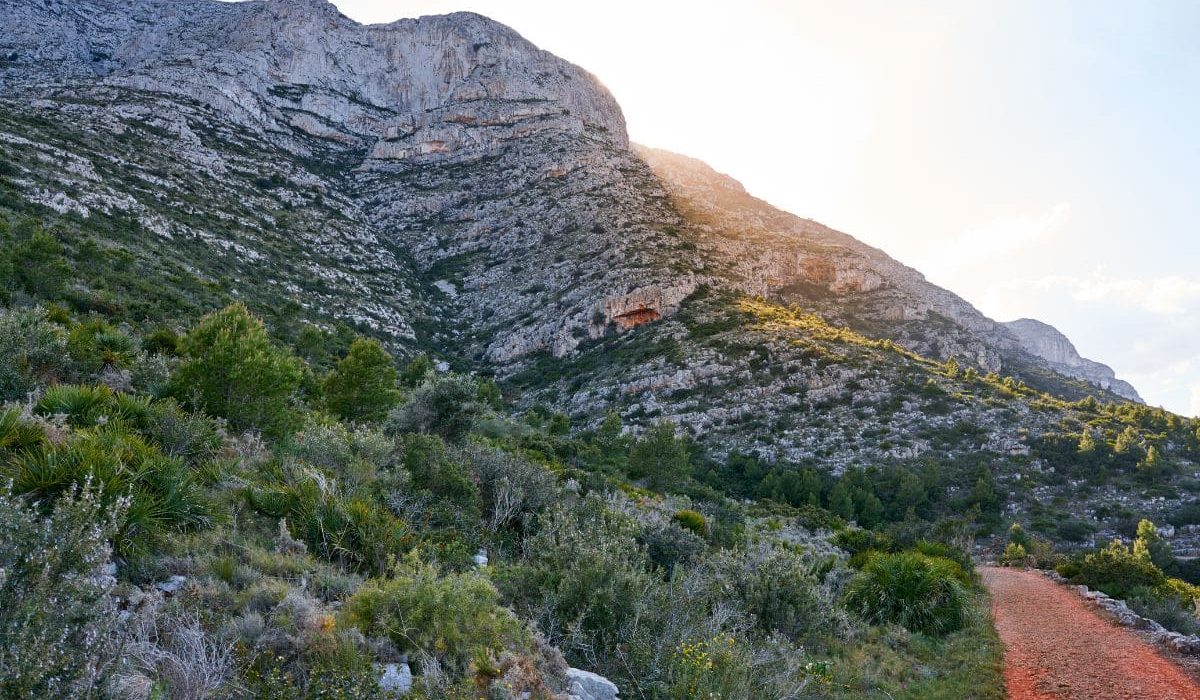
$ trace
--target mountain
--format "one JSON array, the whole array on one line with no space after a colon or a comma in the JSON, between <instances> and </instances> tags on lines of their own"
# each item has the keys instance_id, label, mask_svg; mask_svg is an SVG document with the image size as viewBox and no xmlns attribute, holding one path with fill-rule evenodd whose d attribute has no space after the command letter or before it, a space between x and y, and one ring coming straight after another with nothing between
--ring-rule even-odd
<instances>
[{"instance_id":1,"label":"mountain","mask_svg":"<svg viewBox=\"0 0 1200 700\"><path fill-rule=\"evenodd\" d=\"M1051 368L1063 375L1080 378L1132 401L1143 402L1135 388L1127 382L1118 379L1111 367L1080 356L1071 341L1053 326L1033 319L1020 319L1004 323L1005 327L1012 331L1026 350L1048 362Z\"/></svg>"},{"instance_id":2,"label":"mountain","mask_svg":"<svg viewBox=\"0 0 1200 700\"><path fill-rule=\"evenodd\" d=\"M568 413L577 426L595 426L611 408L637 429L666 417L691 434L713 460L738 452L833 470L887 462L990 462L1006 478L1047 468L1045 437L1121 427L1069 402L1138 400L1136 392L1102 366L1079 358L1067 340L1031 323L1001 324L878 250L832 229L774 208L697 160L629 143L621 111L611 94L588 72L537 48L505 26L468 12L363 27L320 0L225 3L208 0L9 0L0 11L0 206L55 219L83 277L75 293L83 305L117 309L133 322L187 321L234 298L246 300L287 340L346 324L378 337L402 357L427 353L455 368L495 376L520 410L545 406Z\"/></svg>"}]
</instances>

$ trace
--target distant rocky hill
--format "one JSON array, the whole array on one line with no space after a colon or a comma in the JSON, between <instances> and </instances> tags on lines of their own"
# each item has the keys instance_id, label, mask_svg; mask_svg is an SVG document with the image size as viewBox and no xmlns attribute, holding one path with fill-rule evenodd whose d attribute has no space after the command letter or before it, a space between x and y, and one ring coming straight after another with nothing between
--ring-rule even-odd
<instances>
[{"instance_id":1,"label":"distant rocky hill","mask_svg":"<svg viewBox=\"0 0 1200 700\"><path fill-rule=\"evenodd\" d=\"M1020 319L1003 324L1015 334L1023 347L1029 352L1047 361L1052 369L1062 374L1082 379L1132 401L1142 402L1142 398L1131 384L1117 378L1114 371L1108 366L1080 356L1071 341L1053 326L1033 319Z\"/></svg>"},{"instance_id":2,"label":"distant rocky hill","mask_svg":"<svg viewBox=\"0 0 1200 700\"><path fill-rule=\"evenodd\" d=\"M1027 453L1029 434L1050 430L1063 416L1038 409L1019 383L1070 401L1088 397L1137 400L1137 393L1103 366L1080 359L1068 342L1024 323L997 324L956 295L852 237L771 207L699 161L629 144L621 110L607 90L587 72L539 49L498 23L468 12L362 27L320 0L223 3L207 0L9 0L0 11L0 156L8 165L6 201L30 201L61 217L100 251L139 270L141 289L96 289L136 308L153 304L186 319L229 297L325 327L345 320L384 339L403 356L426 351L456 367L496 374L521 406L546 403L589 423L614 406L635 424L670 416L716 451L756 450L772 458L825 460L831 466L984 450L1005 456ZM937 364L952 358L976 377L946 376ZM972 438L953 441L945 433L969 422ZM984 400L994 390L1013 394L1004 400Z\"/></svg>"}]
</instances>

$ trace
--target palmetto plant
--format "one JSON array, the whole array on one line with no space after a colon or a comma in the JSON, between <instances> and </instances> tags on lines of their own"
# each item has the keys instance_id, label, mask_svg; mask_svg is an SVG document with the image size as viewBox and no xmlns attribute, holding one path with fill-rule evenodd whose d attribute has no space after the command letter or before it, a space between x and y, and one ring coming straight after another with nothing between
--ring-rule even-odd
<instances>
[{"instance_id":1,"label":"palmetto plant","mask_svg":"<svg viewBox=\"0 0 1200 700\"><path fill-rule=\"evenodd\" d=\"M45 444L12 456L0 470L11 482L14 493L29 494L48 508L60 494L89 482L105 504L111 504L122 498L129 500L118 525L115 547L118 554L136 554L169 532L206 525L213 515L210 506L196 485L194 475L180 460L167 457L156 448L118 425L82 430L60 445Z\"/></svg>"}]
</instances>

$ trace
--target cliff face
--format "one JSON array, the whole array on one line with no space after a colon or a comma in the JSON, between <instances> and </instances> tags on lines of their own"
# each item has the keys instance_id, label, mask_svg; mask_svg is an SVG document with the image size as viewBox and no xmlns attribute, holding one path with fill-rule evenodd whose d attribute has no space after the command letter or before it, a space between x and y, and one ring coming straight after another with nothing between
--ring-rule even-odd
<instances>
[{"instance_id":1,"label":"cliff face","mask_svg":"<svg viewBox=\"0 0 1200 700\"><path fill-rule=\"evenodd\" d=\"M1080 356L1072 342L1053 326L1033 319L1019 319L1002 324L1015 334L1025 349L1049 363L1052 369L1062 374L1080 378L1132 401L1143 403L1142 399L1134 387L1128 383L1117 378L1113 369L1106 365Z\"/></svg>"},{"instance_id":2,"label":"cliff face","mask_svg":"<svg viewBox=\"0 0 1200 700\"><path fill-rule=\"evenodd\" d=\"M670 416L708 434L726 448L740 442L796 458L821 456L836 464L882 457L915 458L937 447L920 433L968 419L985 427L984 443L1002 451L1019 450L1023 429L986 406L965 404L935 417L924 413L932 397L914 397L932 363L952 357L987 372L1008 373L1067 399L1128 389L1109 375L1056 360L910 268L844 234L774 208L697 160L628 144L621 110L606 89L586 72L529 44L509 28L468 12L362 27L319 0L224 3L207 0L11 0L0 7L0 156L11 164L11 184L27 200L90 225L101 240L176 285L180 279L328 325L346 319L385 338L398 353L430 352L460 367L491 372L523 390L520 401L548 403L587 419L614 403L634 421ZM894 433L886 448L867 450L829 428L833 420L843 429ZM746 298L805 310L784 324ZM816 347L802 337L805 328L827 335ZM562 377L547 369L554 364L572 369ZM841 337L821 324L854 330Z\"/></svg>"},{"instance_id":3,"label":"cliff face","mask_svg":"<svg viewBox=\"0 0 1200 700\"><path fill-rule=\"evenodd\" d=\"M6 57L2 78L10 89L39 88L52 81L121 86L184 97L213 106L227 119L282 138L280 144L303 152L303 145L286 136L289 130L368 150L371 159L413 161L494 155L504 142L546 129L584 134L624 147L627 141L622 113L612 96L587 72L537 48L503 25L470 13L402 20L388 25L362 26L339 14L332 4L319 0L269 0L265 2L223 3L200 0L14 0L0 13L0 56Z\"/></svg>"}]
</instances>

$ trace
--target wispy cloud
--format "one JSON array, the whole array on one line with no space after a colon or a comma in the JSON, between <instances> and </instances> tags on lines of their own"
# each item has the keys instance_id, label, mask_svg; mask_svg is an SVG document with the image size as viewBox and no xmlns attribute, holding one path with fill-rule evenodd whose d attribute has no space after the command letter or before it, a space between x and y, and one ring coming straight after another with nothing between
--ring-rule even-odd
<instances>
[{"instance_id":1,"label":"wispy cloud","mask_svg":"<svg viewBox=\"0 0 1200 700\"><path fill-rule=\"evenodd\" d=\"M1160 315L1176 316L1188 313L1200 300L1200 279L1190 279L1174 275L1148 279L1114 278L1103 268L1097 268L1087 277L1051 275L1035 279L1014 279L991 287L987 292L994 302L1005 296L1017 296L1017 292L1051 292L1064 294L1079 302L1112 304Z\"/></svg>"},{"instance_id":2,"label":"wispy cloud","mask_svg":"<svg viewBox=\"0 0 1200 700\"><path fill-rule=\"evenodd\" d=\"M999 217L984 225L967 230L944 246L930 258L922 262L922 266L934 274L996 259L1015 252L1033 241L1045 238L1063 228L1071 218L1071 205L1067 202L1060 202L1039 216L1022 216Z\"/></svg>"}]
</instances>

